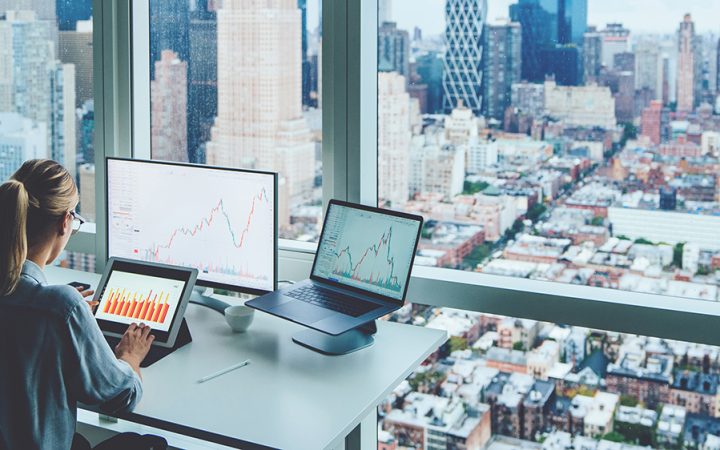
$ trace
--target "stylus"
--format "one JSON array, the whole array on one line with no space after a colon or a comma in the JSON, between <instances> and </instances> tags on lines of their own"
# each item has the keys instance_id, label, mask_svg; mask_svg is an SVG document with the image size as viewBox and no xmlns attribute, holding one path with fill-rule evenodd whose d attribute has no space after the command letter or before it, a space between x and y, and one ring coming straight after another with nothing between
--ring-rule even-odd
<instances>
[{"instance_id":1,"label":"stylus","mask_svg":"<svg viewBox=\"0 0 720 450\"><path fill-rule=\"evenodd\" d=\"M204 377L198 380L198 383L203 383L213 379L250 364L250 360L246 360L242 362L226 368L221 370L217 372Z\"/></svg>"}]
</instances>

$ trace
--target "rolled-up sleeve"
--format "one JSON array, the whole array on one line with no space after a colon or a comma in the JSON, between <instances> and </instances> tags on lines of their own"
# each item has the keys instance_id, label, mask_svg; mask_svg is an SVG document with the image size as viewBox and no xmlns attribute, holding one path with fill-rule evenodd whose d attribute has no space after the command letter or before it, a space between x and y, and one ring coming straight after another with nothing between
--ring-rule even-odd
<instances>
[{"instance_id":1,"label":"rolled-up sleeve","mask_svg":"<svg viewBox=\"0 0 720 450\"><path fill-rule=\"evenodd\" d=\"M77 356L76 362L77 386L77 399L82 403L90 405L99 405L101 410L109 414L113 414L132 411L139 401L142 395L142 383L139 377L126 362L117 359L107 343L89 309L84 303L75 306L68 319L68 325L72 350Z\"/></svg>"}]
</instances>

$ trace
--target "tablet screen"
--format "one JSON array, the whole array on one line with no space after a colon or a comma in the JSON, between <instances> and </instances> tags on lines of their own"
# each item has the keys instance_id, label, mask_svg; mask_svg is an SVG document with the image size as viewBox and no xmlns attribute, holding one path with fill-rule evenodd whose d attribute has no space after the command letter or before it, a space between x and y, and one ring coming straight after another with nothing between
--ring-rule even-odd
<instances>
[{"instance_id":1,"label":"tablet screen","mask_svg":"<svg viewBox=\"0 0 720 450\"><path fill-rule=\"evenodd\" d=\"M185 282L180 280L164 278L116 270L112 270L101 294L95 316L98 319L121 324L143 323L158 331L169 331L175 312L181 300L185 286Z\"/></svg>"}]
</instances>

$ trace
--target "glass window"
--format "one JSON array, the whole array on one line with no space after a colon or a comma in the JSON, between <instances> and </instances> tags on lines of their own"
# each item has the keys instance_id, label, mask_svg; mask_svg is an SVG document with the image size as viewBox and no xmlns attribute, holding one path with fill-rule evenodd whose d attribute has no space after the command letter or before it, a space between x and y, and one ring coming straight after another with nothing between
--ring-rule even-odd
<instances>
[{"instance_id":1,"label":"glass window","mask_svg":"<svg viewBox=\"0 0 720 450\"><path fill-rule=\"evenodd\" d=\"M617 289L714 302L720 300L720 177L720 106L717 85L718 38L704 12L712 2L698 1L669 9L650 24L637 14L600 2L588 9L588 1L435 1L379 0L378 79L378 191L380 205L421 214L427 219L416 263L485 273Z\"/></svg>"},{"instance_id":2,"label":"glass window","mask_svg":"<svg viewBox=\"0 0 720 450\"><path fill-rule=\"evenodd\" d=\"M289 0L265 3L239 0L212 1L208 0L170 2L150 0L151 154L153 159L277 171L280 175L279 202L280 237L316 242L321 226L322 204L322 176L321 155L322 131L319 69L321 41L319 0Z\"/></svg>"},{"instance_id":3,"label":"glass window","mask_svg":"<svg viewBox=\"0 0 720 450\"><path fill-rule=\"evenodd\" d=\"M94 131L93 82L92 0L75 1L6 0L0 2L0 180L6 180L28 159L49 158L60 162L71 172L79 186L81 201L79 211L89 220L95 220L95 181L93 135Z\"/></svg>"},{"instance_id":4,"label":"glass window","mask_svg":"<svg viewBox=\"0 0 720 450\"><path fill-rule=\"evenodd\" d=\"M381 206L423 214L426 220L416 264L709 301L720 301L720 186L717 173L720 161L720 111L718 99L718 37L705 12L715 4L700 0L664 10L648 22L647 11L621 9L612 2L562 1L379 0L378 46L378 201ZM672 448L704 448L720 437L717 382L720 375L717 347L443 308L407 304L392 320L448 330L451 339L381 405L378 448L454 448L523 449L586 448Z\"/></svg>"}]
</instances>

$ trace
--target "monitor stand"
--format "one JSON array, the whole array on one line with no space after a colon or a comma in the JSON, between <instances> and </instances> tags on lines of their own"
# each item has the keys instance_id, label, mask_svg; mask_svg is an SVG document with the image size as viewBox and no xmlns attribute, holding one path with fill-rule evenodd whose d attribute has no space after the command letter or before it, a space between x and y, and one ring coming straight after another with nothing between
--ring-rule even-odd
<instances>
[{"instance_id":1,"label":"monitor stand","mask_svg":"<svg viewBox=\"0 0 720 450\"><path fill-rule=\"evenodd\" d=\"M315 351L328 355L345 355L367 347L373 344L377 328L375 320L336 336L310 329L305 330L295 333L292 338L294 342Z\"/></svg>"},{"instance_id":2,"label":"monitor stand","mask_svg":"<svg viewBox=\"0 0 720 450\"><path fill-rule=\"evenodd\" d=\"M196 286L193 290L189 302L198 305L207 307L216 311L224 315L224 312L227 307L232 306L227 303L217 299L207 294L207 288L201 287Z\"/></svg>"}]
</instances>

